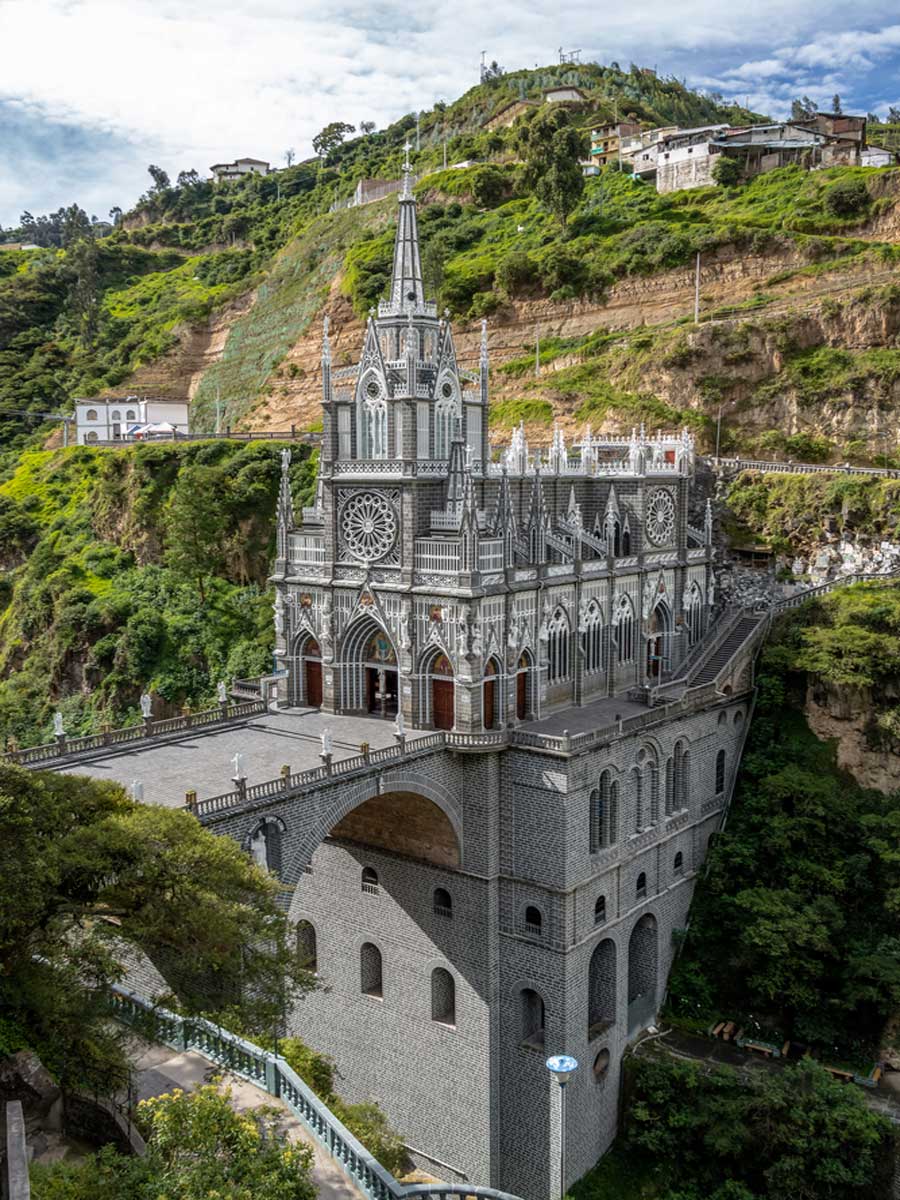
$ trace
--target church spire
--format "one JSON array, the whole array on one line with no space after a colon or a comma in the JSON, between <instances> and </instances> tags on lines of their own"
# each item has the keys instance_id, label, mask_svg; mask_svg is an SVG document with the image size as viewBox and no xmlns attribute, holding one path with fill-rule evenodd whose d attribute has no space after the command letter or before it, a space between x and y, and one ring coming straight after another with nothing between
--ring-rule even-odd
<instances>
[{"instance_id":1,"label":"church spire","mask_svg":"<svg viewBox=\"0 0 900 1200\"><path fill-rule=\"evenodd\" d=\"M405 147L405 159L403 167L403 185L399 200L399 213L394 252L390 299L390 305L397 312L421 311L425 304L419 247L415 198L412 191L411 170L409 159L410 144L407 140Z\"/></svg>"}]
</instances>

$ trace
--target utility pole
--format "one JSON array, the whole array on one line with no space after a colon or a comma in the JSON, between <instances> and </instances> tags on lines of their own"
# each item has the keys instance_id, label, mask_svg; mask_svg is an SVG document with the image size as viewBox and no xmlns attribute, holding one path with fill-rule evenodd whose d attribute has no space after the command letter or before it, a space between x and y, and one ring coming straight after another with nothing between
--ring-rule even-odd
<instances>
[{"instance_id":1,"label":"utility pole","mask_svg":"<svg viewBox=\"0 0 900 1200\"><path fill-rule=\"evenodd\" d=\"M416 152L418 153L420 150L420 114L421 113L417 112L416 119Z\"/></svg>"},{"instance_id":2,"label":"utility pole","mask_svg":"<svg viewBox=\"0 0 900 1200\"><path fill-rule=\"evenodd\" d=\"M535 375L536 377L540 375L540 330L539 325L536 325L535 359Z\"/></svg>"},{"instance_id":3,"label":"utility pole","mask_svg":"<svg viewBox=\"0 0 900 1200\"><path fill-rule=\"evenodd\" d=\"M217 436L221 431L221 412L220 389L220 385L217 384L216 393L216 407L215 430Z\"/></svg>"},{"instance_id":4,"label":"utility pole","mask_svg":"<svg viewBox=\"0 0 900 1200\"><path fill-rule=\"evenodd\" d=\"M701 254L699 250L696 255L695 282L694 325L699 324L700 300L700 272Z\"/></svg>"}]
</instances>

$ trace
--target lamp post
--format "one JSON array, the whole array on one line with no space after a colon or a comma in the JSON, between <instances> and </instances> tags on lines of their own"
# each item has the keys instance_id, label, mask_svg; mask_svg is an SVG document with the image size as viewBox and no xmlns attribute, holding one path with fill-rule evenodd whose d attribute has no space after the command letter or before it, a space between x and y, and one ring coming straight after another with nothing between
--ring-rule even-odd
<instances>
[{"instance_id":1,"label":"lamp post","mask_svg":"<svg viewBox=\"0 0 900 1200\"><path fill-rule=\"evenodd\" d=\"M560 1200L564 1200L566 1189L565 1175L566 1171L566 1152L565 1123L566 1111L565 1088L570 1077L578 1067L578 1063L575 1058L567 1055L550 1056L546 1061L546 1067L557 1080L560 1090Z\"/></svg>"}]
</instances>

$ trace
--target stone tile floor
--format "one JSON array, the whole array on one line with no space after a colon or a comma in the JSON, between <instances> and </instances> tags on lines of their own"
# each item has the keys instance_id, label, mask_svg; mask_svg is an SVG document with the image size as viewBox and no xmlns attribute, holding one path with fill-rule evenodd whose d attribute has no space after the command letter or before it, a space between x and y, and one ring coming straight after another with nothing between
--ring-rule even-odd
<instances>
[{"instance_id":1,"label":"stone tile floor","mask_svg":"<svg viewBox=\"0 0 900 1200\"><path fill-rule=\"evenodd\" d=\"M589 703L581 707L571 707L543 719L524 723L521 728L527 731L557 736L566 731L571 735L591 731L614 723L619 717L626 718L648 712L647 706L628 699L627 693L621 693L612 697L605 697Z\"/></svg>"},{"instance_id":2,"label":"stone tile floor","mask_svg":"<svg viewBox=\"0 0 900 1200\"><path fill-rule=\"evenodd\" d=\"M234 790L232 758L236 751L243 753L248 786L279 777L282 765L288 765L292 773L321 765L321 732L326 728L332 732L334 763L358 754L360 744L367 740L373 750L396 745L393 721L358 716L337 716L312 709L294 709L275 712L205 733L196 731L172 741L114 751L107 756L57 768L68 773L113 780L129 787L135 779L143 784L144 802L173 807L184 805L186 791L195 789L200 800ZM407 731L408 743L424 734Z\"/></svg>"}]
</instances>

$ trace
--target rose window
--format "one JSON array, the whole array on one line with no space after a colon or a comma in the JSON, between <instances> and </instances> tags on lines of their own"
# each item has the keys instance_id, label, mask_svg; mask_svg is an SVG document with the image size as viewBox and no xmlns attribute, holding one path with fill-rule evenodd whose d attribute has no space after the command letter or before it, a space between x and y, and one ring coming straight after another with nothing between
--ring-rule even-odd
<instances>
[{"instance_id":1,"label":"rose window","mask_svg":"<svg viewBox=\"0 0 900 1200\"><path fill-rule=\"evenodd\" d=\"M646 528L648 540L655 545L662 545L670 542L674 539L675 521L675 506L671 493L660 488L650 494L647 505Z\"/></svg>"},{"instance_id":2,"label":"rose window","mask_svg":"<svg viewBox=\"0 0 900 1200\"><path fill-rule=\"evenodd\" d=\"M341 514L341 529L346 548L354 558L364 562L374 562L384 557L391 549L396 539L397 523L394 511L386 497L378 493L365 492L353 495L344 504Z\"/></svg>"}]
</instances>

